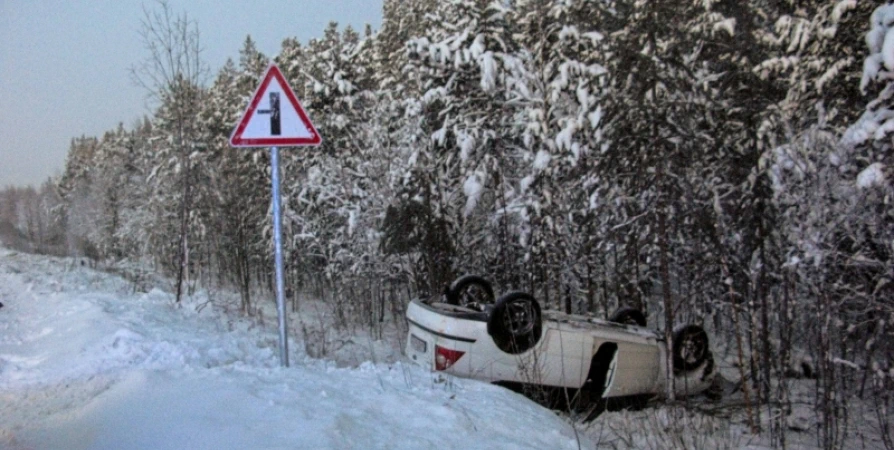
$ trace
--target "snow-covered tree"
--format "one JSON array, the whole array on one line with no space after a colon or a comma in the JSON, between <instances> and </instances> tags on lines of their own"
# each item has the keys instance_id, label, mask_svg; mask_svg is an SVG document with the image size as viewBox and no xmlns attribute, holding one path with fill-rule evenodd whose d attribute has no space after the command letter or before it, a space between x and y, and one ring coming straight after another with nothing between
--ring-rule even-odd
<instances>
[{"instance_id":1,"label":"snow-covered tree","mask_svg":"<svg viewBox=\"0 0 894 450\"><path fill-rule=\"evenodd\" d=\"M159 0L156 10L146 8L140 30L143 44L147 53L143 62L131 69L134 80L145 88L149 96L157 102L159 110L156 115L158 122L154 130L157 134L156 149L158 153L158 163L150 176L156 181L155 187L163 191L175 185L179 188L177 193L169 192L169 198L177 198L177 208L178 236L175 248L176 253L177 301L181 300L184 284L189 278L189 235L192 210L192 189L194 185L191 156L196 144L197 129L195 121L204 95L202 88L208 69L201 57L202 48L197 24L185 13L175 14L166 0ZM157 208L157 217L164 222L169 219L168 204ZM165 176L173 173L180 177L175 183Z\"/></svg>"},{"instance_id":2,"label":"snow-covered tree","mask_svg":"<svg viewBox=\"0 0 894 450\"><path fill-rule=\"evenodd\" d=\"M889 169L894 157L892 107L894 56L894 7L887 5L876 9L870 19L870 31L864 36L869 52L863 63L863 71L859 87L863 92L877 94L866 106L864 113L839 137L821 122L789 144L778 147L772 154L770 170L776 203L781 212L780 225L788 250L785 266L790 277L796 280L797 297L801 299L803 327L814 343L811 349L818 357L819 383L817 393L822 422L820 433L822 446L829 448L839 445L842 438L839 410L846 407L851 397L871 389L881 412L891 407L889 370L892 353L892 330L887 325L894 313L891 301L894 295L894 218L889 201L894 196Z\"/></svg>"},{"instance_id":3,"label":"snow-covered tree","mask_svg":"<svg viewBox=\"0 0 894 450\"><path fill-rule=\"evenodd\" d=\"M454 270L497 267L497 252L506 245L508 239L496 239L490 213L504 205L505 176L511 150L517 141L509 132L512 114L506 103L508 79L517 63L514 53L516 47L506 15L507 11L502 3L479 0L456 0L437 4L431 18L437 25L409 43L410 61L404 72L414 76L422 98L415 113L421 115L421 140L408 161L405 173L406 200L421 203L429 224L438 223L449 229L449 239L435 242L425 264L430 288L436 288L449 281ZM450 248L477 248L478 252L456 254L466 255L462 261L452 257Z\"/></svg>"},{"instance_id":4,"label":"snow-covered tree","mask_svg":"<svg viewBox=\"0 0 894 450\"><path fill-rule=\"evenodd\" d=\"M596 3L588 1L558 2L536 0L517 2L518 41L526 49L522 53L524 64L512 89L512 104L517 106L516 124L522 137L519 155L523 162L517 169L519 177L514 208L520 219L517 236L524 249L524 260L529 261L528 269L535 272L532 285L540 286L544 301L561 298L569 303L572 297L562 293L551 295L559 284L573 286L574 293L585 292L587 310L593 308L595 299L593 269L594 243L598 238L597 228L606 222L592 213L590 192L599 176L592 171L603 144L600 126L603 111L599 101L604 94L606 70L600 62L604 37L596 27ZM566 261L557 272L543 268L557 266L557 261ZM572 310L571 302L563 307Z\"/></svg>"}]
</instances>

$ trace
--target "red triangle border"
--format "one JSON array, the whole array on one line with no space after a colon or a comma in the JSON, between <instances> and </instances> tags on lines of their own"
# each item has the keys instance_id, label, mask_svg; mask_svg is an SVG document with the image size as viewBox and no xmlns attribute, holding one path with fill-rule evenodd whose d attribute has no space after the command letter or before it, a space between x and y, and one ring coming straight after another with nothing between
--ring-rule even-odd
<instances>
[{"instance_id":1,"label":"red triangle border","mask_svg":"<svg viewBox=\"0 0 894 450\"><path fill-rule=\"evenodd\" d=\"M313 146L319 145L322 141L321 137L308 117L289 84L278 67L274 64L270 64L260 85L253 96L239 123L231 135L229 142L232 147L262 147ZM284 88L286 96L307 129L311 132L312 136L308 138L285 137L279 138L243 138L242 135L262 98L263 94L274 77Z\"/></svg>"}]
</instances>

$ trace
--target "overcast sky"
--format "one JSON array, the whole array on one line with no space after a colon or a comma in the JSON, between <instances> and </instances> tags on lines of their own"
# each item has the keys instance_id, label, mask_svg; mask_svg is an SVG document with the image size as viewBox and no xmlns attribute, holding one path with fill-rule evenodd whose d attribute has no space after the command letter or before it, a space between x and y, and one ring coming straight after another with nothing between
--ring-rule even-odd
<instances>
[{"instance_id":1,"label":"overcast sky","mask_svg":"<svg viewBox=\"0 0 894 450\"><path fill-rule=\"evenodd\" d=\"M145 100L145 91L132 83L128 69L146 57L139 33L144 4L150 8L156 5L154 0L0 0L0 186L38 184L62 170L71 139L78 136L100 136L121 122L129 129L136 120L149 113ZM214 75L229 57L238 62L238 53L246 36L250 35L264 55L275 56L285 38L296 37L303 43L322 34L328 21L336 21L342 26L351 25L360 32L367 22L375 29L380 28L383 0L169 0L176 13L185 12L198 23L206 62Z\"/></svg>"}]
</instances>

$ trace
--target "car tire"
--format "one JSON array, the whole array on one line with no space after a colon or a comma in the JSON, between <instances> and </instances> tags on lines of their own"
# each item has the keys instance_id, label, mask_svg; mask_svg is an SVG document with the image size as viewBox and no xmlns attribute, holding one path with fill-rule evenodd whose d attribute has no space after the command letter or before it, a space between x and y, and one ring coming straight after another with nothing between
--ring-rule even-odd
<instances>
[{"instance_id":1,"label":"car tire","mask_svg":"<svg viewBox=\"0 0 894 450\"><path fill-rule=\"evenodd\" d=\"M648 324L645 315L638 309L630 307L620 307L610 316L609 321L616 323L644 327Z\"/></svg>"},{"instance_id":2,"label":"car tire","mask_svg":"<svg viewBox=\"0 0 894 450\"><path fill-rule=\"evenodd\" d=\"M695 325L687 325L675 330L673 337L673 363L675 372L685 372L697 369L707 360L710 354L708 335L702 327Z\"/></svg>"},{"instance_id":3,"label":"car tire","mask_svg":"<svg viewBox=\"0 0 894 450\"><path fill-rule=\"evenodd\" d=\"M487 280L480 276L474 275L465 275L453 281L447 290L447 302L454 305L465 306L468 302L464 301L463 294L465 290L472 286L477 286L482 289L488 296L488 303L494 303L494 292L492 286Z\"/></svg>"},{"instance_id":4,"label":"car tire","mask_svg":"<svg viewBox=\"0 0 894 450\"><path fill-rule=\"evenodd\" d=\"M542 334L542 320L540 304L529 293L514 291L503 295L498 299L493 309L488 316L487 329L497 347L508 354L519 354L527 351L534 347L540 339Z\"/></svg>"}]
</instances>

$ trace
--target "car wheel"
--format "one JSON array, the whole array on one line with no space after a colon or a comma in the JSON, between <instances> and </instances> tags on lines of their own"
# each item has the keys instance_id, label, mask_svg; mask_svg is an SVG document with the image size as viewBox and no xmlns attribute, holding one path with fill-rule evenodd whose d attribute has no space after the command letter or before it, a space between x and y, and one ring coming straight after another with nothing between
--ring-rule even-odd
<instances>
[{"instance_id":1,"label":"car wheel","mask_svg":"<svg viewBox=\"0 0 894 450\"><path fill-rule=\"evenodd\" d=\"M482 304L494 304L494 293L491 284L482 277L475 275L465 275L455 280L449 287L447 291L447 299L449 303L461 306L466 306L473 303Z\"/></svg>"},{"instance_id":2,"label":"car wheel","mask_svg":"<svg viewBox=\"0 0 894 450\"><path fill-rule=\"evenodd\" d=\"M488 318L487 328L495 343L502 351L512 354L520 354L532 348L540 339L542 332L542 324L541 309L538 302L529 294L522 292L516 291L505 294L498 299Z\"/></svg>"},{"instance_id":3,"label":"car wheel","mask_svg":"<svg viewBox=\"0 0 894 450\"><path fill-rule=\"evenodd\" d=\"M647 325L646 317L640 310L630 307L620 307L610 316L609 321L611 322L629 325L644 327Z\"/></svg>"},{"instance_id":4,"label":"car wheel","mask_svg":"<svg viewBox=\"0 0 894 450\"><path fill-rule=\"evenodd\" d=\"M696 369L704 363L708 358L710 351L708 337L705 331L702 327L695 325L687 325L676 330L673 336L673 362L675 371L690 371Z\"/></svg>"}]
</instances>

